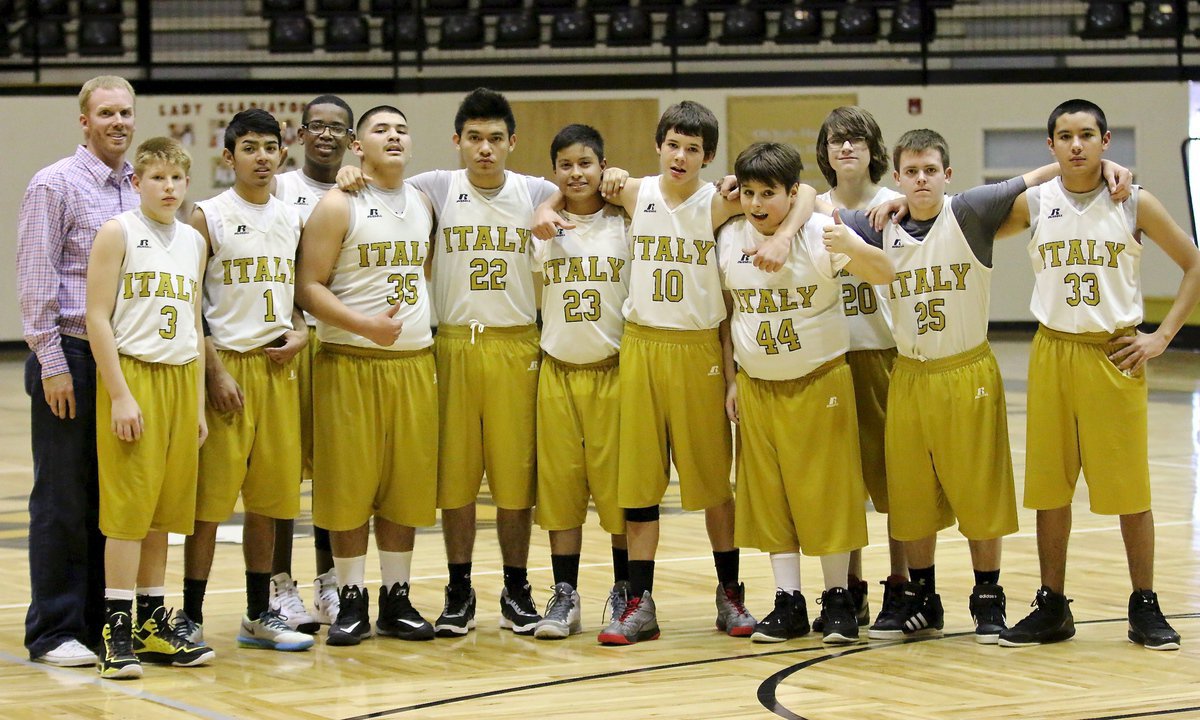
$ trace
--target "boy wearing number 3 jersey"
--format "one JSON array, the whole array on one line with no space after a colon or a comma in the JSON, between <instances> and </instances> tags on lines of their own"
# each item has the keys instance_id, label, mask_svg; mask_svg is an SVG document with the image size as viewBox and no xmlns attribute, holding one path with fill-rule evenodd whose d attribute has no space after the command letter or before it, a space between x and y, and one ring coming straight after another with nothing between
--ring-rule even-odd
<instances>
[{"instance_id":1,"label":"boy wearing number 3 jersey","mask_svg":"<svg viewBox=\"0 0 1200 720\"><path fill-rule=\"evenodd\" d=\"M185 545L185 583L206 582L211 568L217 525L231 516L240 493L245 511L243 546L246 564L247 611L241 623L238 641L241 646L289 651L310 648L313 638L290 628L280 614L268 608L275 519L295 518L299 510L300 438L299 397L295 356L307 344L307 330L300 310L294 306L295 259L301 228L299 217L269 192L271 179L285 156L278 121L260 108L237 113L226 128L224 160L235 173L235 186L215 197L197 204L191 223L207 241L209 256L204 285L203 310L211 335L206 339L207 419L210 435L200 454L195 533ZM194 594L184 602L188 618L203 625L202 594L198 603ZM202 628L188 628L195 639L201 639Z\"/></svg>"}]
</instances>

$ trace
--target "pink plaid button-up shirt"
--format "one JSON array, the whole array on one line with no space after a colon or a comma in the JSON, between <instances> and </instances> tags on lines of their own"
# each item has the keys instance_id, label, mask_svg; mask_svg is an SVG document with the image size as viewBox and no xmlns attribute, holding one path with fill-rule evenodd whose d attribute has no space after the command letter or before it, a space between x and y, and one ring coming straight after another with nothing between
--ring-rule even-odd
<instances>
[{"instance_id":1,"label":"pink plaid button-up shirt","mask_svg":"<svg viewBox=\"0 0 1200 720\"><path fill-rule=\"evenodd\" d=\"M127 161L121 170L114 171L81 144L74 154L39 171L32 179L23 198L19 215L17 269L24 338L41 363L43 378L68 372L68 366L60 345L61 334L86 337L85 313L87 265L94 238L101 225L121 212L138 207L141 200L131 185L132 167Z\"/></svg>"}]
</instances>

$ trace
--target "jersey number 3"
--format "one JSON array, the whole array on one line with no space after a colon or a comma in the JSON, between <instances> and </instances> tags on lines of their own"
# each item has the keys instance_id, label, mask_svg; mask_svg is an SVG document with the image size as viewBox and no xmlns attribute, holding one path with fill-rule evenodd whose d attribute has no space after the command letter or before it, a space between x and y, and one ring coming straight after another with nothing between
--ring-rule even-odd
<instances>
[{"instance_id":1,"label":"jersey number 3","mask_svg":"<svg viewBox=\"0 0 1200 720\"><path fill-rule=\"evenodd\" d=\"M176 336L177 328L177 310L174 306L166 305L160 311L163 316L166 317L166 327L160 328L159 333L162 338L170 340Z\"/></svg>"}]
</instances>

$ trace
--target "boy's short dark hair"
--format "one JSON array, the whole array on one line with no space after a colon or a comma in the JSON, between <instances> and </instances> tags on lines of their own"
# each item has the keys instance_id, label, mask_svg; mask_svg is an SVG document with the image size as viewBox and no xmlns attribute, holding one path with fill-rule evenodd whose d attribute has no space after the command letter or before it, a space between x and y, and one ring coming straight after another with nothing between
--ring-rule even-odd
<instances>
[{"instance_id":1,"label":"boy's short dark hair","mask_svg":"<svg viewBox=\"0 0 1200 720\"><path fill-rule=\"evenodd\" d=\"M338 96L334 95L322 95L315 98L306 105L302 113L301 123L306 124L309 122L310 110L313 106L325 104L334 105L344 110L347 116L347 127L354 128L354 114L347 102Z\"/></svg>"},{"instance_id":2,"label":"boy's short dark hair","mask_svg":"<svg viewBox=\"0 0 1200 720\"><path fill-rule=\"evenodd\" d=\"M1093 102L1082 99L1072 99L1059 104L1050 115L1047 124L1047 133L1049 138L1053 138L1057 120L1063 115L1084 112L1091 114L1097 121L1099 130L1102 135L1108 132L1108 127L1106 117L1102 109Z\"/></svg>"},{"instance_id":3,"label":"boy's short dark hair","mask_svg":"<svg viewBox=\"0 0 1200 720\"><path fill-rule=\"evenodd\" d=\"M803 168L802 160L799 151L791 145L773 142L758 142L747 147L737 157L734 164L734 173L740 186L748 182L759 182L769 186L780 186L789 190L800 182L800 173Z\"/></svg>"},{"instance_id":4,"label":"boy's short dark hair","mask_svg":"<svg viewBox=\"0 0 1200 720\"><path fill-rule=\"evenodd\" d=\"M454 119L455 133L461 135L464 124L471 120L503 120L507 128L508 135L512 136L515 132L516 123L510 103L503 94L487 88L480 87L471 92L462 100Z\"/></svg>"},{"instance_id":5,"label":"boy's short dark hair","mask_svg":"<svg viewBox=\"0 0 1200 720\"><path fill-rule=\"evenodd\" d=\"M265 110L258 108L251 108L235 114L225 129L224 138L225 149L234 152L237 141L240 137L253 133L264 135L273 135L282 146L282 134L280 126L275 117Z\"/></svg>"},{"instance_id":6,"label":"boy's short dark hair","mask_svg":"<svg viewBox=\"0 0 1200 720\"><path fill-rule=\"evenodd\" d=\"M706 157L714 156L718 147L719 131L718 121L712 111L703 105L692 101L683 101L669 107L661 117L656 130L656 146L661 146L668 132L672 130L684 135L701 137L703 150Z\"/></svg>"},{"instance_id":7,"label":"boy's short dark hair","mask_svg":"<svg viewBox=\"0 0 1200 720\"><path fill-rule=\"evenodd\" d=\"M552 141L550 149L550 154L552 165L557 163L557 156L560 151L575 144L580 144L592 149L600 162L605 160L603 137L595 128L582 124L570 124L561 129L556 135Z\"/></svg>"},{"instance_id":8,"label":"boy's short dark hair","mask_svg":"<svg viewBox=\"0 0 1200 720\"><path fill-rule=\"evenodd\" d=\"M947 140L937 132L929 129L917 129L905 132L897 142L893 150L893 160L896 172L900 172L900 159L903 152L910 152L917 153L932 149L938 151L941 157L943 170L951 165Z\"/></svg>"},{"instance_id":9,"label":"boy's short dark hair","mask_svg":"<svg viewBox=\"0 0 1200 720\"><path fill-rule=\"evenodd\" d=\"M872 183L878 183L888 169L889 163L887 149L877 122L869 112L859 106L842 106L831 111L820 128L816 143L816 155L818 167L831 188L837 187L837 173L829 162L829 143L838 139L861 137L866 140L870 154L870 160L868 170Z\"/></svg>"},{"instance_id":10,"label":"boy's short dark hair","mask_svg":"<svg viewBox=\"0 0 1200 720\"><path fill-rule=\"evenodd\" d=\"M360 118L356 130L356 134L361 135L363 129L369 125L368 121L372 119L374 115L386 112L399 114L407 123L407 117L403 111L391 105L378 105L364 112Z\"/></svg>"}]
</instances>

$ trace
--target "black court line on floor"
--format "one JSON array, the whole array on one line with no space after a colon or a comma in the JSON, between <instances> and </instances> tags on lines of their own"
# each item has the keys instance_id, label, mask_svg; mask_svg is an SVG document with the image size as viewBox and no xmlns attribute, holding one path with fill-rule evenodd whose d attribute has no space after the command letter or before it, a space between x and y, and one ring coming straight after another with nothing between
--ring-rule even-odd
<instances>
[{"instance_id":1,"label":"black court line on floor","mask_svg":"<svg viewBox=\"0 0 1200 720\"><path fill-rule=\"evenodd\" d=\"M826 661L872 650L888 648L904 644L927 642L971 635L971 630L932 638L916 638L856 645L832 652L826 645L681 662L564 678L558 680L515 686L371 712L347 717L341 720L368 720L449 705L539 689L632 675L727 662L804 653L827 652L823 655L792 666L769 677L759 686L758 697L763 707L778 716L791 720L807 720L777 703L774 692L784 680L799 671ZM1126 715L1090 718L1084 720L1120 720L1176 714L1200 709L1200 706ZM1077 622L1082 625L1126 622L1126 617ZM1200 618L1200 613L1185 613L1166 616L1172 619L1187 619ZM620 648L614 648L614 652L620 652Z\"/></svg>"},{"instance_id":2,"label":"black court line on floor","mask_svg":"<svg viewBox=\"0 0 1200 720\"><path fill-rule=\"evenodd\" d=\"M787 720L808 720L803 716L797 714L779 703L776 697L777 688L789 677L800 671L830 660L867 651L894 647L898 645L928 642L973 635L973 630L934 637L908 639L881 643L856 646L840 652L836 652L809 660L781 671L764 680L759 687L758 698L763 707L772 713ZM1126 718L1137 718L1162 716L1200 710L1200 706L1149 711L1143 713L1087 718L1080 720L1122 720ZM1076 625L1085 625L1127 622L1127 617L1093 620L1077 622ZM1192 619L1200 617L1200 613L1183 613L1165 616L1171 619Z\"/></svg>"}]
</instances>

